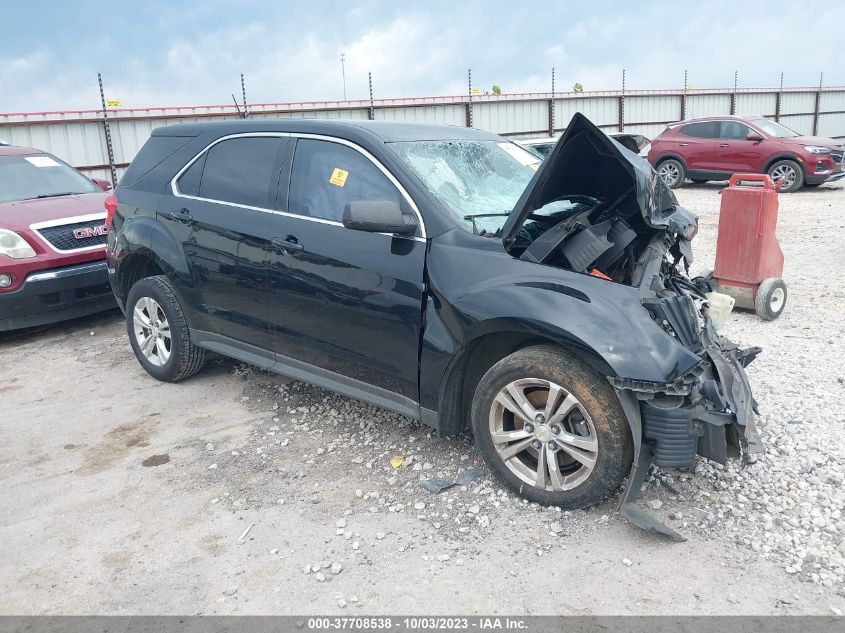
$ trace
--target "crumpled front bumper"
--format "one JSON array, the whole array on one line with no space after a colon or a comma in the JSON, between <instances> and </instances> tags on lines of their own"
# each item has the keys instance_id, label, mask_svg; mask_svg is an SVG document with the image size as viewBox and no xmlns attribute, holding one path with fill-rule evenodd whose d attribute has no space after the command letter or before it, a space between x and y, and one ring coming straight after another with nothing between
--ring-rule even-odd
<instances>
[{"instance_id":1,"label":"crumpled front bumper","mask_svg":"<svg viewBox=\"0 0 845 633\"><path fill-rule=\"evenodd\" d=\"M662 384L610 378L628 420L635 446L634 462L619 508L622 515L635 525L650 532L662 534L674 540L685 540L681 535L648 515L635 505L651 463L660 467L693 469L697 454L723 464L730 457L742 456L745 461L765 450L756 428L757 409L745 368L761 350L757 347L742 349L720 336L704 332L702 338L705 359L695 369L674 383Z\"/></svg>"}]
</instances>

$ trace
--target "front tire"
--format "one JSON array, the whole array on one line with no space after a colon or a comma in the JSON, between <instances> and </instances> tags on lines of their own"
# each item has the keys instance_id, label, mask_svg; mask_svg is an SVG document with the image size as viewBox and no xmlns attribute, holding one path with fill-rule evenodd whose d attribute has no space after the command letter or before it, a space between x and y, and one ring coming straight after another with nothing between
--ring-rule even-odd
<instances>
[{"instance_id":1,"label":"front tire","mask_svg":"<svg viewBox=\"0 0 845 633\"><path fill-rule=\"evenodd\" d=\"M151 376L163 382L179 382L200 370L205 361L206 351L192 344L189 329L182 308L170 283L166 276L160 275L141 279L133 285L128 294L126 316L129 339L138 361Z\"/></svg>"},{"instance_id":2,"label":"front tire","mask_svg":"<svg viewBox=\"0 0 845 633\"><path fill-rule=\"evenodd\" d=\"M607 380L582 361L561 349L550 346L538 346L520 350L496 363L482 378L475 392L472 409L472 426L476 442L483 457L493 473L503 484L531 501L570 509L581 508L597 503L617 488L631 468L633 449L626 419L616 396Z\"/></svg>"},{"instance_id":3,"label":"front tire","mask_svg":"<svg viewBox=\"0 0 845 633\"><path fill-rule=\"evenodd\" d=\"M686 169L681 161L674 159L666 159L659 164L657 168L657 172L659 176L667 186L673 189L681 187L685 181L686 175Z\"/></svg>"},{"instance_id":4,"label":"front tire","mask_svg":"<svg viewBox=\"0 0 845 633\"><path fill-rule=\"evenodd\" d=\"M800 165L796 162L792 160L780 160L773 164L767 172L771 179L776 183L783 182L779 191L783 193L791 193L796 191L802 187L804 182L804 174Z\"/></svg>"}]
</instances>

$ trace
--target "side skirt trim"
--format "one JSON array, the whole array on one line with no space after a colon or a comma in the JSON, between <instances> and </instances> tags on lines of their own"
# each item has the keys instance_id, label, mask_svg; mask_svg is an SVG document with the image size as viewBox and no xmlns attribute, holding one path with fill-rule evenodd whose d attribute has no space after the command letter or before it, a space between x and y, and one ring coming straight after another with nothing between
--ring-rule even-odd
<instances>
[{"instance_id":1,"label":"side skirt trim","mask_svg":"<svg viewBox=\"0 0 845 633\"><path fill-rule=\"evenodd\" d=\"M191 329L190 333L193 343L208 350L236 359L293 379L303 381L418 420L423 418L421 408L417 402L404 396L280 354L215 333Z\"/></svg>"}]
</instances>

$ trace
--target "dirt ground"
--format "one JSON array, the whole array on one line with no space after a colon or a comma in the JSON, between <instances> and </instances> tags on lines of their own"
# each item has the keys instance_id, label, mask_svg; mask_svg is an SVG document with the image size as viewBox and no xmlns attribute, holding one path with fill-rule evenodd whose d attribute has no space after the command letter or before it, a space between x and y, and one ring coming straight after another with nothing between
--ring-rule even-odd
<instances>
[{"instance_id":1,"label":"dirt ground","mask_svg":"<svg viewBox=\"0 0 845 633\"><path fill-rule=\"evenodd\" d=\"M784 549L753 546L753 529L766 537L767 526L743 523L735 513L705 521L711 493L737 494L706 475L674 474L679 495L653 483L643 500L663 500L660 516L689 537L685 543L670 543L629 526L616 512L617 497L589 510L567 513L528 504L503 492L489 474L436 496L419 488L420 477L452 476L479 461L470 436L441 439L408 419L227 360L214 360L197 376L179 385L160 384L148 376L133 357L121 316L116 312L0 339L0 614L821 614L845 608L836 572L814 579L787 570ZM839 184L781 197L780 238L786 253L790 301L781 320L764 324L751 314L733 315L726 332L744 344L762 344L766 349L750 371L752 385L762 385L763 434L792 442L779 425L796 410L819 418L815 448L842 467L842 361L845 189ZM689 186L678 191L680 201L701 215L702 231L695 244L699 271L712 266L720 186ZM825 502L832 530L819 532L820 546L836 548L842 517L841 495ZM734 529L740 524L752 530L750 541ZM407 459L397 470L388 461L398 455ZM743 476L753 479L769 475L761 470ZM778 451L762 458L777 465Z\"/></svg>"}]
</instances>

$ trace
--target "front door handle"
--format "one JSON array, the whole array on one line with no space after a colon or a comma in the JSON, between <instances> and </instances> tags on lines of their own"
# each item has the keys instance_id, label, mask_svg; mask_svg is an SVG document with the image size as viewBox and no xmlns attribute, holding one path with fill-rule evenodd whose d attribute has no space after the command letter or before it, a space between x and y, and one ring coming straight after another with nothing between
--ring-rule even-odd
<instances>
[{"instance_id":1,"label":"front door handle","mask_svg":"<svg viewBox=\"0 0 845 633\"><path fill-rule=\"evenodd\" d=\"M188 224L192 223L193 219L190 213L187 208L184 208L168 213L168 217L171 219L181 223Z\"/></svg>"},{"instance_id":2,"label":"front door handle","mask_svg":"<svg viewBox=\"0 0 845 633\"><path fill-rule=\"evenodd\" d=\"M722 148L727 148L731 146L728 144L720 144L719 147Z\"/></svg>"},{"instance_id":3,"label":"front door handle","mask_svg":"<svg viewBox=\"0 0 845 633\"><path fill-rule=\"evenodd\" d=\"M680 145L678 146L684 147L689 145L689 143L687 142L682 142L678 144Z\"/></svg>"},{"instance_id":4,"label":"front door handle","mask_svg":"<svg viewBox=\"0 0 845 633\"><path fill-rule=\"evenodd\" d=\"M294 235L289 235L284 238L272 238L271 243L281 251L288 254L296 254L304 251L304 247Z\"/></svg>"}]
</instances>

